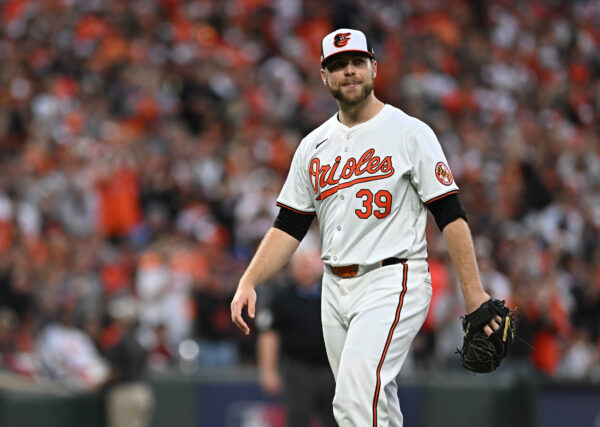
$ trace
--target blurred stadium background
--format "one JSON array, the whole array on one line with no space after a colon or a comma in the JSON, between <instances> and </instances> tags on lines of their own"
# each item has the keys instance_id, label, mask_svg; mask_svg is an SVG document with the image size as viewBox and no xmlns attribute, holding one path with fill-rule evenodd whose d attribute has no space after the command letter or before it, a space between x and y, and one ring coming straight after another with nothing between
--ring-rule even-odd
<instances>
[{"instance_id":1,"label":"blurred stadium background","mask_svg":"<svg viewBox=\"0 0 600 427\"><path fill-rule=\"evenodd\" d=\"M492 295L520 308L519 334L534 350L519 341L499 372L483 377L463 373L453 352L460 341L461 298L439 232L432 226L428 234L434 295L428 319L415 342L402 375L400 393L407 426L600 426L600 3L596 0L408 0L404 1L364 0L0 0L0 426L103 426L102 387L114 362L107 357L123 333L118 319L135 314L148 352L149 381L156 397L152 426L281 426L281 406L262 395L256 381L255 338L236 333L229 319L229 302L245 265L277 212L274 202L299 139L333 113L336 107L319 79L318 64L321 37L335 28L351 25L370 35L380 67L375 89L379 98L425 120L435 129L452 166L474 235L484 284ZM285 280L285 272L260 289L261 302ZM307 237L306 250L319 252L314 232Z\"/></svg>"}]
</instances>

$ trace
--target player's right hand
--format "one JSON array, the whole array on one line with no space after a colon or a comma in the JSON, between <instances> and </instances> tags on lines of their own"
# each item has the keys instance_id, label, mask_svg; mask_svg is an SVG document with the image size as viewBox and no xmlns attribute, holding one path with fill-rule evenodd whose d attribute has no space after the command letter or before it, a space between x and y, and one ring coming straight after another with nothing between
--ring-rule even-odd
<instances>
[{"instance_id":1,"label":"player's right hand","mask_svg":"<svg viewBox=\"0 0 600 427\"><path fill-rule=\"evenodd\" d=\"M253 319L255 314L256 293L254 287L240 284L235 294L231 303L231 318L233 322L245 335L249 335L250 329L242 317L243 308L247 306L248 316Z\"/></svg>"}]
</instances>

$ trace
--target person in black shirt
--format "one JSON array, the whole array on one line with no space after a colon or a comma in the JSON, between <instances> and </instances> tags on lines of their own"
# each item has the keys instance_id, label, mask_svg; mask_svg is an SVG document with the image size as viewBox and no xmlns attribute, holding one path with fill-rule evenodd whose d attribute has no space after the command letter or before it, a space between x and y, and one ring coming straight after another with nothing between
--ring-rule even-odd
<instances>
[{"instance_id":1,"label":"person in black shirt","mask_svg":"<svg viewBox=\"0 0 600 427\"><path fill-rule=\"evenodd\" d=\"M321 270L317 254L306 251L299 251L290 262L288 284L274 295L268 307L260 311L256 323L259 333L257 345L261 387L266 394L273 396L281 394L286 411L286 426L291 427L309 427L312 414L318 415L323 427L336 426L331 405L335 390L335 382L328 363L321 326Z\"/></svg>"},{"instance_id":2,"label":"person in black shirt","mask_svg":"<svg viewBox=\"0 0 600 427\"><path fill-rule=\"evenodd\" d=\"M105 386L105 394L107 414L107 426L112 427L146 427L151 424L155 403L155 399L151 387L146 381L148 351L142 344L138 336L137 321L137 308L135 300L129 296L110 302L109 311L120 338L115 345L107 350L107 358L110 363L111 369L109 382Z\"/></svg>"}]
</instances>

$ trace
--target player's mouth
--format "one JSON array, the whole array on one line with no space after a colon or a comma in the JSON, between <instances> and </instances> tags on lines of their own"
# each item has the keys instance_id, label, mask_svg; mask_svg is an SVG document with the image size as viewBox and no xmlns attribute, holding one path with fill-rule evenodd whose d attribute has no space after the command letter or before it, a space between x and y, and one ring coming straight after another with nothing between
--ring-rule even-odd
<instances>
[{"instance_id":1,"label":"player's mouth","mask_svg":"<svg viewBox=\"0 0 600 427\"><path fill-rule=\"evenodd\" d=\"M360 86L360 82L356 81L351 81L353 82L348 82L342 83L342 86L345 87L355 87Z\"/></svg>"}]
</instances>

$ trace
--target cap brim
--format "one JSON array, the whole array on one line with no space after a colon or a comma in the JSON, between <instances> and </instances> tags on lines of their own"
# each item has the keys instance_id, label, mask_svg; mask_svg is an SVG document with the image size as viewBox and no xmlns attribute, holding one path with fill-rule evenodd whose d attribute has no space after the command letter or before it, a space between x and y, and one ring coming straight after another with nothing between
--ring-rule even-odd
<instances>
[{"instance_id":1,"label":"cap brim","mask_svg":"<svg viewBox=\"0 0 600 427\"><path fill-rule=\"evenodd\" d=\"M324 66L327 61L340 54L348 52L353 52L362 53L366 55L372 59L374 58L374 55L370 52L365 50L355 49L348 49L346 50L339 50L334 53L331 54L321 60L321 66Z\"/></svg>"}]
</instances>

